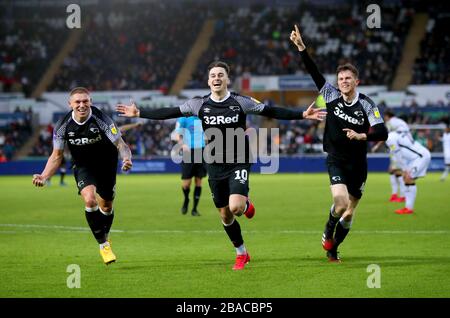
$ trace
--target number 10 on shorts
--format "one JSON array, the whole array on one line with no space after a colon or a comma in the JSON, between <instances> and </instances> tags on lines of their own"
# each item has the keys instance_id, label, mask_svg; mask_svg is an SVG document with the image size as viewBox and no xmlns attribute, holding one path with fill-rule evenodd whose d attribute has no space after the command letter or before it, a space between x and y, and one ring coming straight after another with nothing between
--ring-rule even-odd
<instances>
[{"instance_id":1,"label":"number 10 on shorts","mask_svg":"<svg viewBox=\"0 0 450 318\"><path fill-rule=\"evenodd\" d=\"M247 181L248 178L248 174L247 170L243 169L241 170L236 170L235 173L236 175L235 180L242 180Z\"/></svg>"}]
</instances>

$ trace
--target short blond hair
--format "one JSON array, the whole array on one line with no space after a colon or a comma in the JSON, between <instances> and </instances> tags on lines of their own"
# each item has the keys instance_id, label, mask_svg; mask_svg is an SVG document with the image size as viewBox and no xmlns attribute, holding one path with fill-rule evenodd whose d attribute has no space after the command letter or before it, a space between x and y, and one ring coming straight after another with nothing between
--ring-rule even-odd
<instances>
[{"instance_id":1,"label":"short blond hair","mask_svg":"<svg viewBox=\"0 0 450 318\"><path fill-rule=\"evenodd\" d=\"M90 95L90 93L88 89L84 87L77 87L73 88L70 92L69 96L71 96L75 94L82 93L89 95Z\"/></svg>"}]
</instances>

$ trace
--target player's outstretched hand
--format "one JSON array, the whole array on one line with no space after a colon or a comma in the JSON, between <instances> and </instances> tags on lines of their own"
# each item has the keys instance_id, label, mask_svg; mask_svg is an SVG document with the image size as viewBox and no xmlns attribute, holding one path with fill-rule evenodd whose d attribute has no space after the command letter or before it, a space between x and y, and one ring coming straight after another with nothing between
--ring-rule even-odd
<instances>
[{"instance_id":1,"label":"player's outstretched hand","mask_svg":"<svg viewBox=\"0 0 450 318\"><path fill-rule=\"evenodd\" d=\"M47 180L47 179L42 176L43 175L38 174L34 174L33 177L32 182L35 186L39 187L43 187L45 184Z\"/></svg>"},{"instance_id":2,"label":"player's outstretched hand","mask_svg":"<svg viewBox=\"0 0 450 318\"><path fill-rule=\"evenodd\" d=\"M306 47L303 41L299 30L297 25L294 25L294 30L291 32L290 39L297 47L299 51L302 51L306 49Z\"/></svg>"},{"instance_id":3,"label":"player's outstretched hand","mask_svg":"<svg viewBox=\"0 0 450 318\"><path fill-rule=\"evenodd\" d=\"M348 137L351 140L355 139L356 140L366 140L367 137L366 134L362 133L357 133L353 130L348 128L345 128L342 130L346 132L347 139Z\"/></svg>"},{"instance_id":4,"label":"player's outstretched hand","mask_svg":"<svg viewBox=\"0 0 450 318\"><path fill-rule=\"evenodd\" d=\"M117 104L116 106L116 110L119 114L119 116L128 117L139 117L140 113L139 109L133 101L130 101L131 104L130 105L122 104Z\"/></svg>"},{"instance_id":5,"label":"player's outstretched hand","mask_svg":"<svg viewBox=\"0 0 450 318\"><path fill-rule=\"evenodd\" d=\"M122 162L122 170L125 171L129 171L132 167L132 161L129 159L124 159Z\"/></svg>"},{"instance_id":6,"label":"player's outstretched hand","mask_svg":"<svg viewBox=\"0 0 450 318\"><path fill-rule=\"evenodd\" d=\"M311 119L321 121L326 117L327 112L322 110L319 108L314 108L312 107L316 104L315 103L314 101L307 109L307 110L303 112L303 118L307 119Z\"/></svg>"}]
</instances>

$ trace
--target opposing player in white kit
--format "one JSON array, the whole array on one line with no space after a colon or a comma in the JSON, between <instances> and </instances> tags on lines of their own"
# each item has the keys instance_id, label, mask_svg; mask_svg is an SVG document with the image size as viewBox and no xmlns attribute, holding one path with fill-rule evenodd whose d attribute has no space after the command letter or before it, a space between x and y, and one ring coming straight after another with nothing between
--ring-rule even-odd
<instances>
[{"instance_id":1,"label":"opposing player in white kit","mask_svg":"<svg viewBox=\"0 0 450 318\"><path fill-rule=\"evenodd\" d=\"M400 163L402 167L405 186L405 207L401 209L395 210L395 213L400 214L412 214L414 210L414 205L417 193L417 187L415 181L417 178L425 176L431 159L431 155L428 149L413 139L410 133L406 132L395 132L390 134L387 142L393 150L394 156Z\"/></svg>"},{"instance_id":2,"label":"opposing player in white kit","mask_svg":"<svg viewBox=\"0 0 450 318\"><path fill-rule=\"evenodd\" d=\"M405 184L404 184L402 168L400 165L398 156L394 156L394 150L391 149L392 144L390 146L386 140L386 144L390 151L389 157L390 161L388 171L390 175L391 193L389 200L391 202L405 202ZM395 115L390 109L386 109L383 114L386 126L391 136L391 132L399 131L400 132L408 132L410 131L409 127L405 121L395 116ZM377 150L384 142L380 141L373 146L371 152L376 152Z\"/></svg>"},{"instance_id":3,"label":"opposing player in white kit","mask_svg":"<svg viewBox=\"0 0 450 318\"><path fill-rule=\"evenodd\" d=\"M447 178L450 168L450 125L448 125L443 135L442 139L444 156L444 160L445 168L440 180L443 181Z\"/></svg>"}]
</instances>

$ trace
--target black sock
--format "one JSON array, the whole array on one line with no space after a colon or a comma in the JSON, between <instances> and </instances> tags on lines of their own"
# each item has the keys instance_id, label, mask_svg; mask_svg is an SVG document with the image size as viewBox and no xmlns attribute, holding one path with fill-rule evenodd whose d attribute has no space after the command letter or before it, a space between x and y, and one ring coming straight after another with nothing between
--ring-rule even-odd
<instances>
[{"instance_id":1,"label":"black sock","mask_svg":"<svg viewBox=\"0 0 450 318\"><path fill-rule=\"evenodd\" d=\"M234 246L234 247L238 247L242 245L244 243L243 240L240 226L237 220L235 219L231 225L227 226L224 225L224 228L231 241Z\"/></svg>"},{"instance_id":2,"label":"black sock","mask_svg":"<svg viewBox=\"0 0 450 318\"><path fill-rule=\"evenodd\" d=\"M61 173L60 178L60 182L61 184L64 183L64 179L65 173Z\"/></svg>"},{"instance_id":3,"label":"black sock","mask_svg":"<svg viewBox=\"0 0 450 318\"><path fill-rule=\"evenodd\" d=\"M335 212L334 207L334 205L330 211L329 218L327 223L327 227L330 229L334 230L340 218L340 216L335 217L333 214Z\"/></svg>"},{"instance_id":4,"label":"black sock","mask_svg":"<svg viewBox=\"0 0 450 318\"><path fill-rule=\"evenodd\" d=\"M106 241L106 236L101 212L97 209L97 210L91 212L85 211L86 218L90 228L95 238L100 245Z\"/></svg>"},{"instance_id":5,"label":"black sock","mask_svg":"<svg viewBox=\"0 0 450 318\"><path fill-rule=\"evenodd\" d=\"M335 212L334 208L334 204L331 209L329 214L329 218L325 226L324 234L323 235L322 239L324 240L328 240L333 238L333 236L335 229L336 225L338 222L340 218L339 216L337 217L333 216L334 211Z\"/></svg>"},{"instance_id":6,"label":"black sock","mask_svg":"<svg viewBox=\"0 0 450 318\"><path fill-rule=\"evenodd\" d=\"M198 203L200 198L202 187L200 186L196 186L194 190L194 199L193 210L196 210L197 208Z\"/></svg>"},{"instance_id":7,"label":"black sock","mask_svg":"<svg viewBox=\"0 0 450 318\"><path fill-rule=\"evenodd\" d=\"M101 215L101 219L103 223L105 233L106 237L107 235L110 231L113 221L114 217L114 214L113 209L110 214L106 215L100 212Z\"/></svg>"},{"instance_id":8,"label":"black sock","mask_svg":"<svg viewBox=\"0 0 450 318\"><path fill-rule=\"evenodd\" d=\"M336 227L335 240L336 243L335 246L337 249L338 245L342 243L349 232L350 231L350 227L346 229L346 228L343 227L341 222L339 222Z\"/></svg>"},{"instance_id":9,"label":"black sock","mask_svg":"<svg viewBox=\"0 0 450 318\"><path fill-rule=\"evenodd\" d=\"M187 204L189 201L189 196L190 188L188 187L189 188L184 189L186 188L182 188L182 190L184 194L184 205L188 205Z\"/></svg>"}]
</instances>

